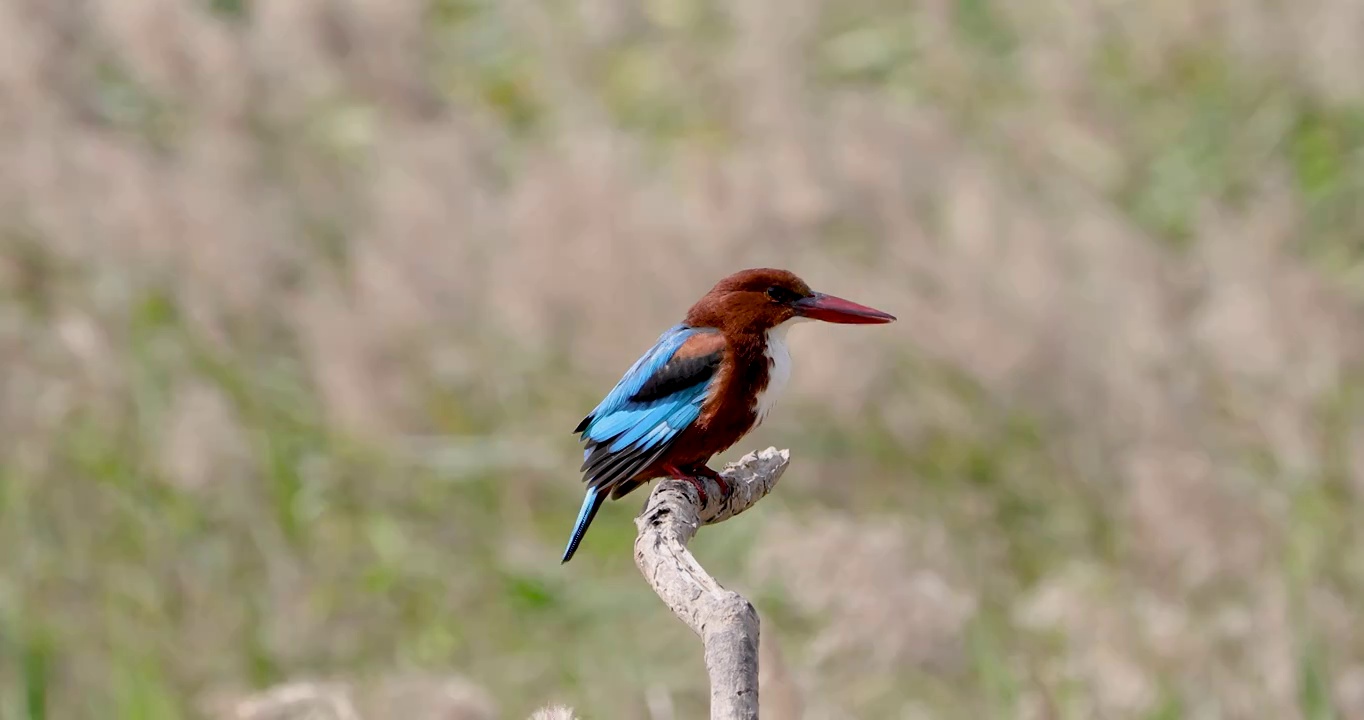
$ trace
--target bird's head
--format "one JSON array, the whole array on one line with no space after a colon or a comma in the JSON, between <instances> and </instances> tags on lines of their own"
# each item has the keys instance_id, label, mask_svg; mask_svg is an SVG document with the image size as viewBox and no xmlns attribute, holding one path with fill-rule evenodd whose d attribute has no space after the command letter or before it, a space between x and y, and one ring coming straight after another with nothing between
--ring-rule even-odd
<instances>
[{"instance_id":1,"label":"bird's head","mask_svg":"<svg viewBox=\"0 0 1364 720\"><path fill-rule=\"evenodd\" d=\"M787 270L767 268L742 270L721 280L689 311L686 322L694 326L711 326L739 332L763 332L793 320L805 319L844 324L876 324L893 322L896 318L890 314L834 296L814 291L800 278Z\"/></svg>"}]
</instances>

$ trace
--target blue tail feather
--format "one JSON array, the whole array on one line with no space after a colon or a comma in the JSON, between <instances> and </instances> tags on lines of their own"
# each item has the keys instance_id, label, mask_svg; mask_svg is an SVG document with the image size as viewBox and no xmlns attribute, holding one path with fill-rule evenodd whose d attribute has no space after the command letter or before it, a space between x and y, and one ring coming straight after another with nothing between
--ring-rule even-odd
<instances>
[{"instance_id":1,"label":"blue tail feather","mask_svg":"<svg viewBox=\"0 0 1364 720\"><path fill-rule=\"evenodd\" d=\"M607 497L607 493L600 488L588 488L568 544L565 550L561 563L566 563L573 557L596 514Z\"/></svg>"}]
</instances>

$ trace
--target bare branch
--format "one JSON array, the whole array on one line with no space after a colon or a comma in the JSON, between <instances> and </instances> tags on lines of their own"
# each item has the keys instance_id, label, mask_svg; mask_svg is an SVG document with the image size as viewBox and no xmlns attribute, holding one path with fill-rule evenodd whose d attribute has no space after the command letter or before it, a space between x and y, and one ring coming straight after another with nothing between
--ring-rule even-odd
<instances>
[{"instance_id":1,"label":"bare branch","mask_svg":"<svg viewBox=\"0 0 1364 720\"><path fill-rule=\"evenodd\" d=\"M722 522L748 509L773 489L789 463L789 451L770 448L757 453L750 453L720 473L732 491L725 497L714 480L705 480L707 501L703 506L696 488L685 481L663 480L654 489L645 508L636 521L638 532L635 548L636 564L657 594L680 619L702 638L711 688L711 720L755 720L758 716L758 669L759 619L753 606L739 594L724 589L702 568L685 546L701 525Z\"/></svg>"}]
</instances>

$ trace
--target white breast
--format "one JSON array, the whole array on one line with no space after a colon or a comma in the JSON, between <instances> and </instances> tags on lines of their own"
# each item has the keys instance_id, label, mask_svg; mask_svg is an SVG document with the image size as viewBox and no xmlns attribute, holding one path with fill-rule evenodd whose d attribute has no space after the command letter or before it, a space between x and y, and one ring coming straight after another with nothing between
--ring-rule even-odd
<instances>
[{"instance_id":1,"label":"white breast","mask_svg":"<svg viewBox=\"0 0 1364 720\"><path fill-rule=\"evenodd\" d=\"M758 394L755 409L758 423L761 423L776 402L790 378L791 370L791 359L786 339L786 335L792 325L807 318L793 318L767 331L766 354L769 365L769 374L767 386Z\"/></svg>"}]
</instances>

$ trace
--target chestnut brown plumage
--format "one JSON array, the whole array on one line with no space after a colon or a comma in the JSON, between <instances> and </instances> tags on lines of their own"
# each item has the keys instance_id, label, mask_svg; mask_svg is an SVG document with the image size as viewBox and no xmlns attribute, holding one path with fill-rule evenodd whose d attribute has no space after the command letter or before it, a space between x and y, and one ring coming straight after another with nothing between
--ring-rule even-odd
<instances>
[{"instance_id":1,"label":"chestnut brown plumage","mask_svg":"<svg viewBox=\"0 0 1364 720\"><path fill-rule=\"evenodd\" d=\"M737 272L721 280L689 309L683 322L667 330L627 372L607 396L574 430L586 442L582 470L588 489L562 561L570 560L605 498L618 499L653 478L665 476L691 481L705 495L698 477L720 478L707 464L712 456L731 447L762 421L789 374L789 359L784 336L790 325L803 319L845 324L887 323L896 319L887 313L814 290L795 274L782 269L760 268Z\"/></svg>"}]
</instances>

